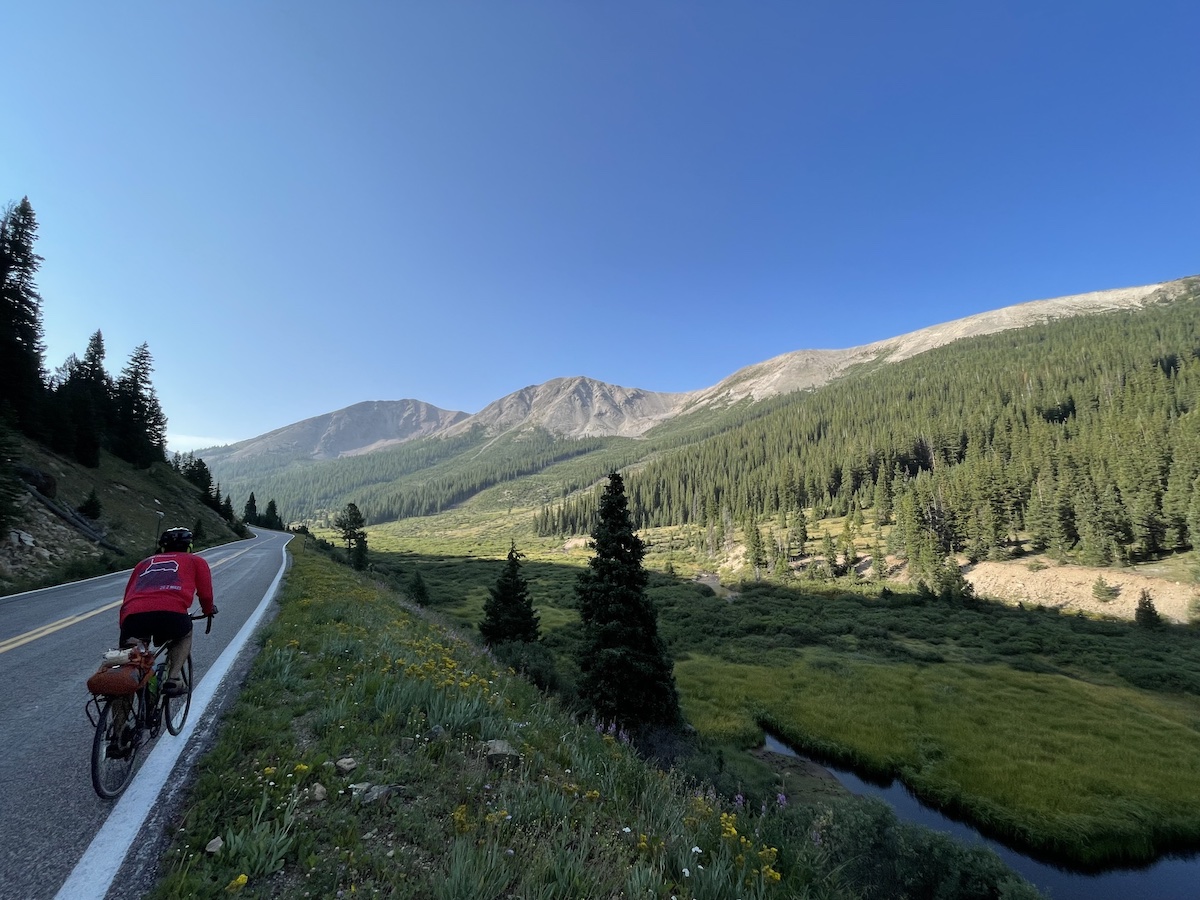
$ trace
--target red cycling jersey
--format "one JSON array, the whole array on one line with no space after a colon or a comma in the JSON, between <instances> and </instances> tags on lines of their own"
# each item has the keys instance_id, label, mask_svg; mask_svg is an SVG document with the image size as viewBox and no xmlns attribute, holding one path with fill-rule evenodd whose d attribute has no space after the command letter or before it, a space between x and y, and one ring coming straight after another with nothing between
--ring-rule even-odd
<instances>
[{"instance_id":1,"label":"red cycling jersey","mask_svg":"<svg viewBox=\"0 0 1200 900\"><path fill-rule=\"evenodd\" d=\"M126 616L135 613L162 611L187 613L194 598L198 593L202 610L207 615L211 615L213 608L213 594L211 570L206 560L201 557L185 552L155 554L140 562L133 570L126 587L120 614L120 624L124 623Z\"/></svg>"}]
</instances>

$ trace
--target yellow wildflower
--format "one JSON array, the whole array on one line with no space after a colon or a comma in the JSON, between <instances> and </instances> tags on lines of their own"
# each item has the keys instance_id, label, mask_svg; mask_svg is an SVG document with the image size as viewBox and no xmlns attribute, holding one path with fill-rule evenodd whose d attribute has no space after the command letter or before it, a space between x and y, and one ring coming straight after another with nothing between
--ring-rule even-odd
<instances>
[{"instance_id":1,"label":"yellow wildflower","mask_svg":"<svg viewBox=\"0 0 1200 900\"><path fill-rule=\"evenodd\" d=\"M226 891L232 893L236 893L242 890L248 882L248 878L246 874L240 874L226 886Z\"/></svg>"}]
</instances>

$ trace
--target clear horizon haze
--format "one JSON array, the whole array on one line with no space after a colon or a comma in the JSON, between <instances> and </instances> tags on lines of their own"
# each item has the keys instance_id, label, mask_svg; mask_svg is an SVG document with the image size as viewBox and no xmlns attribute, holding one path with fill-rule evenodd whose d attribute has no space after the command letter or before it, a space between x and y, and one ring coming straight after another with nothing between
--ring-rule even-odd
<instances>
[{"instance_id":1,"label":"clear horizon haze","mask_svg":"<svg viewBox=\"0 0 1200 900\"><path fill-rule=\"evenodd\" d=\"M793 350L853 347L1025 301L1160 282L1199 273L1200 4L1189 2L683 2L238 2L99 4L10 4L0 15L8 77L0 152L0 204L28 197L38 217L46 365L51 372L102 330L112 375L147 341L173 452L233 442L362 401L412 398L469 413L526 386L573 374L652 391L698 391L749 365Z\"/></svg>"}]
</instances>

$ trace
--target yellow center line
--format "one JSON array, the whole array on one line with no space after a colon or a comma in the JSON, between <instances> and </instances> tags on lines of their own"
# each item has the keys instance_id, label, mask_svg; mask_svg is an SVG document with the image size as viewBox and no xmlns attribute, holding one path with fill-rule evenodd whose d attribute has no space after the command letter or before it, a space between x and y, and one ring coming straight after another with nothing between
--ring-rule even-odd
<instances>
[{"instance_id":1,"label":"yellow center line","mask_svg":"<svg viewBox=\"0 0 1200 900\"><path fill-rule=\"evenodd\" d=\"M122 601L118 600L88 612L64 618L20 635L15 636L0 643L0 653L4 653L30 642L87 619L120 606Z\"/></svg>"},{"instance_id":2,"label":"yellow center line","mask_svg":"<svg viewBox=\"0 0 1200 900\"><path fill-rule=\"evenodd\" d=\"M0 654L4 653L83 621L101 613L111 610L120 606L123 600L118 600L85 613L67 617L5 640L0 643ZM224 564L232 561L250 549L245 548L232 555L210 564L210 569L215 569Z\"/></svg>"}]
</instances>

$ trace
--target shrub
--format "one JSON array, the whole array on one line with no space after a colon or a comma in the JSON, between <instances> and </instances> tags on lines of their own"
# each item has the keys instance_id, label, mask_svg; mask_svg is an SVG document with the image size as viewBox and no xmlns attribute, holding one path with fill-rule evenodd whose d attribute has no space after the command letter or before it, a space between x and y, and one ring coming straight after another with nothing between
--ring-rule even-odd
<instances>
[{"instance_id":1,"label":"shrub","mask_svg":"<svg viewBox=\"0 0 1200 900\"><path fill-rule=\"evenodd\" d=\"M92 520L97 520L100 516L102 512L102 504L96 493L94 487L90 492L85 500L77 507L77 511L83 516Z\"/></svg>"},{"instance_id":2,"label":"shrub","mask_svg":"<svg viewBox=\"0 0 1200 900\"><path fill-rule=\"evenodd\" d=\"M1152 597L1148 590L1144 589L1140 593L1135 614L1135 623L1144 627L1156 627L1162 624L1162 620L1153 602Z\"/></svg>"}]
</instances>

